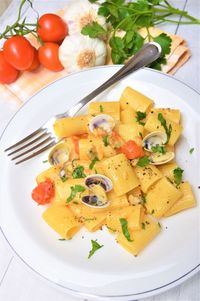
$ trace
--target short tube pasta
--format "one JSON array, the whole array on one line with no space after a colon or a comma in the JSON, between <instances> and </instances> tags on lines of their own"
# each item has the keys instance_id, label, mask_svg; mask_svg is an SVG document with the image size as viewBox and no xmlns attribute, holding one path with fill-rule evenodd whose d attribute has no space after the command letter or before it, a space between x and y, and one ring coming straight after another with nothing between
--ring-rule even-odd
<instances>
[{"instance_id":1,"label":"short tube pasta","mask_svg":"<svg viewBox=\"0 0 200 301\"><path fill-rule=\"evenodd\" d=\"M79 116L75 117L69 117L58 119L55 121L54 126L54 130L56 135L60 138L69 137L75 135L79 135L84 134L88 132L88 126L87 128L88 121L88 117L86 116Z\"/></svg>"}]
</instances>

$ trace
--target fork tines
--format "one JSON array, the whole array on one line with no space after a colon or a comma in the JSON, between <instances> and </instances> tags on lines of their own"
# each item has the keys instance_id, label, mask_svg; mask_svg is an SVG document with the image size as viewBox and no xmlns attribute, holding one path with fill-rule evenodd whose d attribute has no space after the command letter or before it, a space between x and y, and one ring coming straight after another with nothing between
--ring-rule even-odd
<instances>
[{"instance_id":1,"label":"fork tines","mask_svg":"<svg viewBox=\"0 0 200 301\"><path fill-rule=\"evenodd\" d=\"M54 137L51 136L51 133L48 132L46 128L40 128L24 138L18 142L9 147L9 148L5 149L5 152L12 151L8 153L8 156L12 156L14 155L11 160L15 160L19 158L21 158L22 159L14 164L18 164L30 159L51 147L56 143Z\"/></svg>"}]
</instances>

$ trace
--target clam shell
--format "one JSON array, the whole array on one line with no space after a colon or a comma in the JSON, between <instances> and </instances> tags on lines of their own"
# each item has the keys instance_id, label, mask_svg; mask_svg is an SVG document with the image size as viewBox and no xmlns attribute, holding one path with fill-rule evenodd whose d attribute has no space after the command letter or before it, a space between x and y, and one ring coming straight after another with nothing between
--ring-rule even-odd
<instances>
[{"instance_id":1,"label":"clam shell","mask_svg":"<svg viewBox=\"0 0 200 301\"><path fill-rule=\"evenodd\" d=\"M103 175L99 174L94 174L92 175L91 175L85 178L85 184L88 188L89 190L90 188L90 186L94 184L99 185L101 185L107 193L108 192L111 190L112 190L113 186L112 181L107 177Z\"/></svg>"},{"instance_id":2,"label":"clam shell","mask_svg":"<svg viewBox=\"0 0 200 301\"><path fill-rule=\"evenodd\" d=\"M87 196L83 196L82 198L82 202L89 207L94 208L104 208L108 206L109 205L109 201L104 202L97 197L96 195L89 195Z\"/></svg>"},{"instance_id":3,"label":"clam shell","mask_svg":"<svg viewBox=\"0 0 200 301\"><path fill-rule=\"evenodd\" d=\"M160 165L165 164L169 162L174 159L175 156L174 152L166 152L165 154L155 153L153 153L150 157L149 155L149 159L152 165Z\"/></svg>"},{"instance_id":4,"label":"clam shell","mask_svg":"<svg viewBox=\"0 0 200 301\"><path fill-rule=\"evenodd\" d=\"M48 159L49 163L53 166L60 165L68 161L69 159L69 151L68 147L66 143L62 142L63 143L56 144L51 150L49 154Z\"/></svg>"},{"instance_id":5,"label":"clam shell","mask_svg":"<svg viewBox=\"0 0 200 301\"><path fill-rule=\"evenodd\" d=\"M167 140L167 136L166 133L159 131L155 131L145 136L143 139L142 146L143 144L144 149L150 152L152 152L151 148L153 147L151 146L163 145L165 144Z\"/></svg>"},{"instance_id":6,"label":"clam shell","mask_svg":"<svg viewBox=\"0 0 200 301\"><path fill-rule=\"evenodd\" d=\"M93 134L95 129L100 128L106 132L109 133L111 132L115 125L115 121L114 120L110 115L104 114L99 114L90 120L89 125L89 129Z\"/></svg>"}]
</instances>

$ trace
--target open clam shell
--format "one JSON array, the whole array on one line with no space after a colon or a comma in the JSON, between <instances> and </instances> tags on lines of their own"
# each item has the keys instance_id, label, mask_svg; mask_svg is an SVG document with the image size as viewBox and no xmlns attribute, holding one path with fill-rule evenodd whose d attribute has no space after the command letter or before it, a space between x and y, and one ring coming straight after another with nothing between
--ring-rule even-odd
<instances>
[{"instance_id":1,"label":"open clam shell","mask_svg":"<svg viewBox=\"0 0 200 301\"><path fill-rule=\"evenodd\" d=\"M160 131L156 131L146 135L143 139L143 140L142 144L145 150L151 152L152 152L152 147L154 147L158 145L163 145L165 144L167 140L167 136L166 133Z\"/></svg>"},{"instance_id":2,"label":"open clam shell","mask_svg":"<svg viewBox=\"0 0 200 301\"><path fill-rule=\"evenodd\" d=\"M111 133L111 132L115 125L115 121L114 120L110 115L104 114L99 114L90 120L89 125L89 129L93 134L95 131L95 129L101 129L107 133Z\"/></svg>"},{"instance_id":3,"label":"open clam shell","mask_svg":"<svg viewBox=\"0 0 200 301\"><path fill-rule=\"evenodd\" d=\"M157 153L152 153L151 156L149 156L150 163L153 165L162 165L167 163L174 159L175 155L174 152L166 152L165 154Z\"/></svg>"},{"instance_id":4,"label":"open clam shell","mask_svg":"<svg viewBox=\"0 0 200 301\"><path fill-rule=\"evenodd\" d=\"M108 200L105 202L101 200L98 196L94 195L90 195L82 197L82 202L86 205L93 208L104 208L108 206L109 205L109 201Z\"/></svg>"},{"instance_id":5,"label":"open clam shell","mask_svg":"<svg viewBox=\"0 0 200 301\"><path fill-rule=\"evenodd\" d=\"M69 149L67 143L63 142L62 143L56 144L51 150L49 154L48 159L49 163L54 166L63 164L69 160Z\"/></svg>"}]
</instances>

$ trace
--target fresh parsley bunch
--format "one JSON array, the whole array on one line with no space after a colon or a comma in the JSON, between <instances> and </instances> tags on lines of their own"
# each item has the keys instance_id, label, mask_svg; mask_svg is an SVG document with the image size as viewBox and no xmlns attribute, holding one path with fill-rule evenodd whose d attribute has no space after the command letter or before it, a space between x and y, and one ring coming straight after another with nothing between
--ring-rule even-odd
<instances>
[{"instance_id":1,"label":"fresh parsley bunch","mask_svg":"<svg viewBox=\"0 0 200 301\"><path fill-rule=\"evenodd\" d=\"M156 25L167 22L183 24L200 24L200 20L197 19L189 15L186 11L175 8L166 0L137 0L133 1L117 0L107 0L100 4L97 0L89 0L90 2L99 4L98 14L105 17L109 26L107 31L100 25L96 22L93 22L83 27L82 34L87 35L92 38L107 37L111 50L111 56L114 64L122 64L139 50L143 45L146 39L149 41L153 40L161 45L162 51L161 57L150 65L150 67L161 71L161 65L166 63L166 56L170 53L172 40L169 36L163 33L156 37L152 37L149 31L149 28ZM138 29L145 28L147 29L147 37L144 39L140 34ZM183 17L184 21L171 19L171 16ZM122 37L117 35L118 31L123 31L124 33Z\"/></svg>"}]
</instances>

